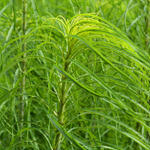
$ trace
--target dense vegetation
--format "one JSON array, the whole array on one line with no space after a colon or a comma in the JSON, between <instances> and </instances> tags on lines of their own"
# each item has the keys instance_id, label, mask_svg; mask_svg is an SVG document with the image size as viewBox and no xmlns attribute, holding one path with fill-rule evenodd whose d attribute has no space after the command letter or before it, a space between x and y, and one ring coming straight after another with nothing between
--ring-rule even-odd
<instances>
[{"instance_id":1,"label":"dense vegetation","mask_svg":"<svg viewBox=\"0 0 150 150\"><path fill-rule=\"evenodd\" d=\"M150 0L21 0L1 0L0 3L0 150L150 150L150 48L149 44L150 22Z\"/></svg>"}]
</instances>

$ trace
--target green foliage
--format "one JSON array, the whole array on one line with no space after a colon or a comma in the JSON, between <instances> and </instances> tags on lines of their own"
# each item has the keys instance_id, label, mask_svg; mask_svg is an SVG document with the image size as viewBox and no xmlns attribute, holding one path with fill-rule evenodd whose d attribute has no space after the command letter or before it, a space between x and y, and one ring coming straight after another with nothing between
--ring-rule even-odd
<instances>
[{"instance_id":1,"label":"green foliage","mask_svg":"<svg viewBox=\"0 0 150 150\"><path fill-rule=\"evenodd\" d=\"M0 150L104 150L150 150L150 124L149 120L150 112L150 93L149 89L150 85L149 26L149 1L122 0L63 0L44 0L40 1L36 0L27 1L11 0L0 1L0 110ZM25 3L28 9L25 11Z\"/></svg>"}]
</instances>

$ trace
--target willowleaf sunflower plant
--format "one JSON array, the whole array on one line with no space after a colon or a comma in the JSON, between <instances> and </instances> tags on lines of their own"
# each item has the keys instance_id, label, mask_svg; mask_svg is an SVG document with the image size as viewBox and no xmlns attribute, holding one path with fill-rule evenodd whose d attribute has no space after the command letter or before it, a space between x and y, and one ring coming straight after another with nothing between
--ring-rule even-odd
<instances>
[{"instance_id":1,"label":"willowleaf sunflower plant","mask_svg":"<svg viewBox=\"0 0 150 150\"><path fill-rule=\"evenodd\" d=\"M129 39L126 34L114 25L95 14L88 13L86 14L80 14L76 15L70 19L66 19L62 16L54 17L43 17L35 22L28 22L28 26L24 30L25 34L18 33L12 30L14 23L10 28L5 42L1 42L0 51L0 141L0 149L17 150L23 149L26 150L81 150L103 150L107 149L116 150L132 150L136 149L145 150L150 150L150 129L149 125L150 105L150 97L149 93L150 75L150 57L148 53L140 48ZM32 1L33 6L35 1Z\"/></svg>"}]
</instances>

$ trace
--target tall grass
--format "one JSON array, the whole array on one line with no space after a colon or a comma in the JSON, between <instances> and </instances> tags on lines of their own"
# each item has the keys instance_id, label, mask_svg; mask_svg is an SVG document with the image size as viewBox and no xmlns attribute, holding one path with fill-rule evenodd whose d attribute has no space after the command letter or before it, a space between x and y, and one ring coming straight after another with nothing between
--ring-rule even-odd
<instances>
[{"instance_id":1,"label":"tall grass","mask_svg":"<svg viewBox=\"0 0 150 150\"><path fill-rule=\"evenodd\" d=\"M0 150L65 150L103 150L107 149L116 150L150 150L150 129L149 124L150 107L149 102L150 98L149 91L150 82L149 43L149 1L119 0L113 1L108 0L104 1L94 0L69 0L59 1L47 0L39 1L33 0L29 1L23 0L22 2L18 0L6 1L2 0L0 3L0 62Z\"/></svg>"}]
</instances>

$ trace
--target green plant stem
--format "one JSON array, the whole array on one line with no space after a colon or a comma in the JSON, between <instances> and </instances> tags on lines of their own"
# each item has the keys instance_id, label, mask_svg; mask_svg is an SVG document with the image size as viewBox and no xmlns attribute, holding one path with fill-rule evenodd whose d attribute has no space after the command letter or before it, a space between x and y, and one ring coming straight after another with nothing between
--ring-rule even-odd
<instances>
[{"instance_id":1,"label":"green plant stem","mask_svg":"<svg viewBox=\"0 0 150 150\"><path fill-rule=\"evenodd\" d=\"M25 36L26 32L26 9L27 5L26 7L27 3L26 0L22 0L22 32L23 36L22 41L23 41L22 48L22 52L24 52L23 57L22 55L23 61L21 62L22 76L22 81L21 86L22 90L21 105L21 128L23 128L24 116L24 105L25 95L26 79L25 75L26 69L26 59L25 61L26 57L26 52L25 54L26 48Z\"/></svg>"},{"instance_id":2,"label":"green plant stem","mask_svg":"<svg viewBox=\"0 0 150 150\"><path fill-rule=\"evenodd\" d=\"M62 82L61 92L61 98L59 106L58 116L58 120L61 125L65 124L64 123L64 119L65 105L66 98L65 97L65 90L64 90L66 87L66 83L63 82L65 79L63 75L62 77L62 81L63 83ZM60 148L61 141L62 137L62 135L58 130L56 133L55 146L54 150L59 150Z\"/></svg>"},{"instance_id":3,"label":"green plant stem","mask_svg":"<svg viewBox=\"0 0 150 150\"><path fill-rule=\"evenodd\" d=\"M58 122L62 125L64 125L65 122L64 121L65 105L66 103L66 89L67 85L66 78L64 75L61 75L61 85L60 100L58 114ZM55 146L54 150L58 150L62 149L60 147L61 145L62 135L58 130L56 133ZM69 65L68 61L67 60L69 56L68 56L67 56L64 62L64 70L67 71L68 71ZM67 54L69 55L69 53Z\"/></svg>"}]
</instances>

